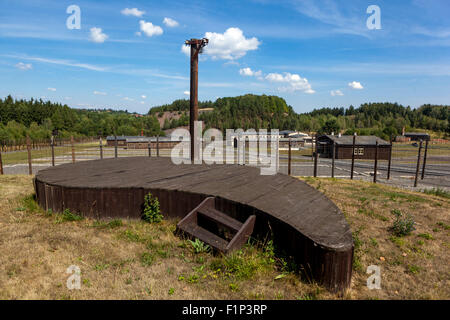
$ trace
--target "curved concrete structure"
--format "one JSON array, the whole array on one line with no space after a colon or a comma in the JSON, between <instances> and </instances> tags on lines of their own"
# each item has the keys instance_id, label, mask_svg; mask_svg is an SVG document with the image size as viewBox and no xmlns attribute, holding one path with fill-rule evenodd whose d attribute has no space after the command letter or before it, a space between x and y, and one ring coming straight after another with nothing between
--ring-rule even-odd
<instances>
[{"instance_id":1,"label":"curved concrete structure","mask_svg":"<svg viewBox=\"0 0 450 320\"><path fill-rule=\"evenodd\" d=\"M60 213L66 208L92 218L125 218L140 219L145 194L150 192L159 198L162 213L166 216L182 218L207 197L212 196L216 197L216 208L238 220L243 222L251 215L256 215L256 223L252 236L263 238L272 233L275 246L294 259L314 279L333 291L340 291L350 286L352 270L353 244L351 230L342 213L333 202L320 192L300 180L281 174L270 176L261 176L259 168L234 165L174 165L169 158L135 157L89 161L62 165L39 171L35 179L35 187L39 204L45 209Z\"/></svg>"}]
</instances>

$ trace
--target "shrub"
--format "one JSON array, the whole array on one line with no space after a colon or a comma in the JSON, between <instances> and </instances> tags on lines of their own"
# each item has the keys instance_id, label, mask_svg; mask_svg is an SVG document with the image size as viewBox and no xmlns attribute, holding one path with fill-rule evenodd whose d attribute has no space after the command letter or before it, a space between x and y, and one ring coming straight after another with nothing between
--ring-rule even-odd
<instances>
[{"instance_id":1,"label":"shrub","mask_svg":"<svg viewBox=\"0 0 450 320\"><path fill-rule=\"evenodd\" d=\"M58 215L56 221L58 223L70 221L79 221L83 219L84 218L80 215L73 213L68 209L65 209L62 214Z\"/></svg>"},{"instance_id":2,"label":"shrub","mask_svg":"<svg viewBox=\"0 0 450 320\"><path fill-rule=\"evenodd\" d=\"M150 193L149 193L145 196L144 201L143 215L142 216L145 221L152 223L158 223L162 221L163 217L163 216L160 212L159 200Z\"/></svg>"},{"instance_id":3,"label":"shrub","mask_svg":"<svg viewBox=\"0 0 450 320\"><path fill-rule=\"evenodd\" d=\"M195 241L189 240L189 242L191 245L193 249L194 253L199 254L197 253L209 252L211 248L209 248L211 247L200 240L196 238Z\"/></svg>"},{"instance_id":4,"label":"shrub","mask_svg":"<svg viewBox=\"0 0 450 320\"><path fill-rule=\"evenodd\" d=\"M400 237L408 235L413 231L415 230L415 222L413 218L410 214L404 216L402 212L396 209L395 208L392 212L396 217L393 224L392 229L393 233L397 236Z\"/></svg>"},{"instance_id":5,"label":"shrub","mask_svg":"<svg viewBox=\"0 0 450 320\"><path fill-rule=\"evenodd\" d=\"M154 259L154 255L148 252L144 252L141 257L141 262L143 266L149 266L153 263Z\"/></svg>"},{"instance_id":6,"label":"shrub","mask_svg":"<svg viewBox=\"0 0 450 320\"><path fill-rule=\"evenodd\" d=\"M422 191L426 194L433 195L445 198L450 199L450 192L440 188L433 188L431 189L427 189Z\"/></svg>"}]
</instances>

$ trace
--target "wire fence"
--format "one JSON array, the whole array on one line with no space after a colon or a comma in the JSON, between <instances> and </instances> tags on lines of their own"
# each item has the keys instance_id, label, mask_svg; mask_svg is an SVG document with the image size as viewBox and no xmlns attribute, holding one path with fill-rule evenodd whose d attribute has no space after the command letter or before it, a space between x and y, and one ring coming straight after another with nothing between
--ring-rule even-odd
<instances>
[{"instance_id":1,"label":"wire fence","mask_svg":"<svg viewBox=\"0 0 450 320\"><path fill-rule=\"evenodd\" d=\"M306 143L300 139L279 139L275 151L277 172L294 176L315 177L351 178L391 184L406 187L436 187L450 189L450 143L446 141L440 141L420 142L392 143L391 160L378 156L371 159L342 159L324 156L316 152L316 146L314 142ZM168 139L153 137L150 142L128 143L123 140L108 140L95 138L75 139L58 139L43 141L35 141L29 140L19 144L3 143L0 147L0 174L35 174L40 170L55 165L76 162L121 157L171 157L172 149L178 142L172 142ZM238 164L262 166L260 145L245 143L240 155L239 146L233 145L233 160ZM272 152L270 142L267 147L268 154ZM252 157L257 159L257 163L251 161Z\"/></svg>"}]
</instances>

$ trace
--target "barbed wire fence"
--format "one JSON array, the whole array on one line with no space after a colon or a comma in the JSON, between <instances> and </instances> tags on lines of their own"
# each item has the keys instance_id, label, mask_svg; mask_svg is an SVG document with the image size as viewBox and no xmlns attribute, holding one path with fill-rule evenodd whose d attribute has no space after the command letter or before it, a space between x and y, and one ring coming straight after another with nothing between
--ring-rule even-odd
<instances>
[{"instance_id":1,"label":"barbed wire fence","mask_svg":"<svg viewBox=\"0 0 450 320\"><path fill-rule=\"evenodd\" d=\"M406 187L435 187L450 188L450 142L443 140L420 141L412 142L393 142L390 160L376 158L370 159L339 159L335 157L323 158L317 151L317 144L314 138L310 141L293 138L280 138L277 142L277 160L276 166L278 172L292 176L355 179L386 183ZM130 143L123 139L87 138L56 138L37 141L31 138L15 141L0 141L0 174L35 174L41 169L66 163L112 158L131 157L170 157L173 147L180 142L172 142L166 137L152 137L147 141L138 141ZM255 165L249 159L256 156L257 160L256 166L260 166L260 156L259 143L256 148L247 141L244 145L244 155L239 154L239 146L234 145L234 155L235 163L239 163L239 159L243 157L242 165ZM266 152L271 152L269 143Z\"/></svg>"}]
</instances>

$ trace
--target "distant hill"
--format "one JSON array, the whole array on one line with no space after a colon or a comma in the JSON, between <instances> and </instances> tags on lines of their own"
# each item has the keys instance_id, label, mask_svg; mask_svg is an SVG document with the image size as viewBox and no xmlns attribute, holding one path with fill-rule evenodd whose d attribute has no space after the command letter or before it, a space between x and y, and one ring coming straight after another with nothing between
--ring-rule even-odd
<instances>
[{"instance_id":1,"label":"distant hill","mask_svg":"<svg viewBox=\"0 0 450 320\"><path fill-rule=\"evenodd\" d=\"M200 114L198 119L205 122L205 127L212 127L222 130L229 128L234 129L241 128L245 129L276 128L280 130L295 130L311 132L321 132L325 133L338 132L350 134L356 132L361 135L375 135L387 139L392 135L400 134L404 126L408 130L418 129L434 131L437 136L450 136L450 106L430 105L424 105L416 109L396 103L366 103L357 108L350 106L346 108L319 108L307 113L298 114L294 112L292 107L288 105L285 100L277 96L257 95L248 94L244 96L220 98L215 101L199 102L199 108L209 108L213 111ZM152 108L148 114L154 114L158 112L177 112L180 116L175 119L166 118L163 125L165 129L188 125L189 100L177 100L171 104Z\"/></svg>"}]
</instances>

